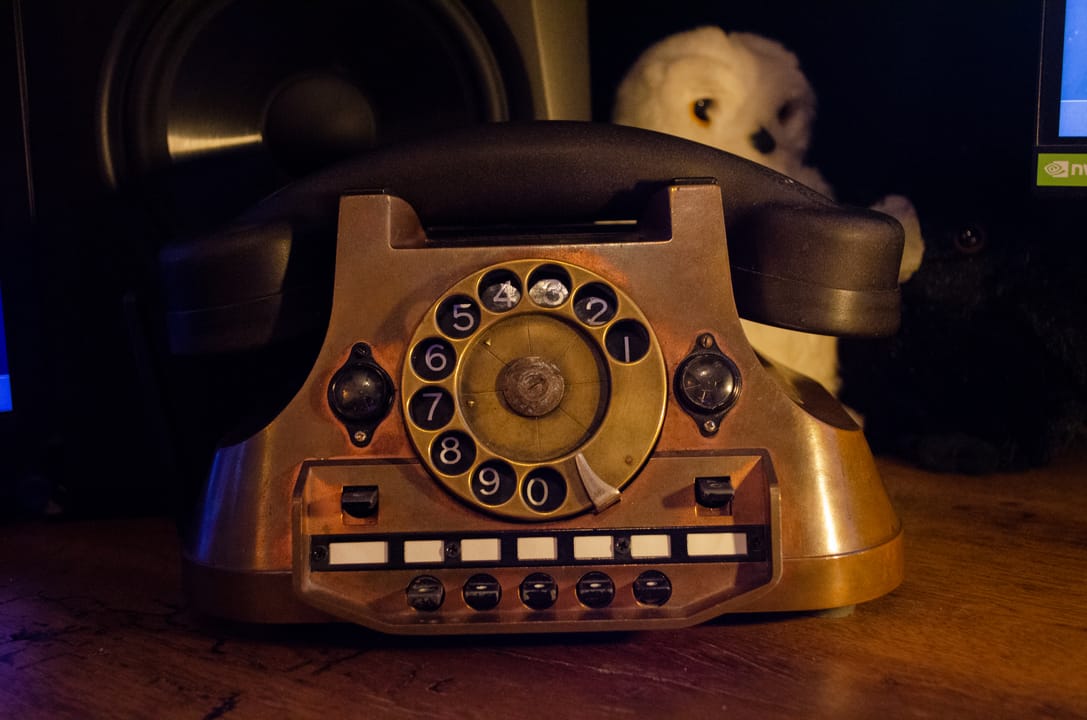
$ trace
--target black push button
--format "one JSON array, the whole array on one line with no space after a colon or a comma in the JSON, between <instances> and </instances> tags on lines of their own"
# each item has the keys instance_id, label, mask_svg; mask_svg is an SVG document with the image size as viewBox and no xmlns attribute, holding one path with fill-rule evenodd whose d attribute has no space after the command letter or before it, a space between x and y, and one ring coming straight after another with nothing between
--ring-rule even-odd
<instances>
[{"instance_id":1,"label":"black push button","mask_svg":"<svg viewBox=\"0 0 1087 720\"><path fill-rule=\"evenodd\" d=\"M438 610L444 601L445 594L444 587L438 579L432 576L424 575L414 579L407 588L406 592L408 604L417 611L430 612Z\"/></svg>"},{"instance_id":2,"label":"black push button","mask_svg":"<svg viewBox=\"0 0 1087 720\"><path fill-rule=\"evenodd\" d=\"M696 503L708 508L721 508L728 507L730 511L734 493L734 489L729 476L712 476L710 477L696 477L695 484Z\"/></svg>"},{"instance_id":3,"label":"black push button","mask_svg":"<svg viewBox=\"0 0 1087 720\"><path fill-rule=\"evenodd\" d=\"M342 491L341 502L341 510L352 517L361 519L373 516L377 512L379 499L379 491L377 486L345 486Z\"/></svg>"},{"instance_id":4,"label":"black push button","mask_svg":"<svg viewBox=\"0 0 1087 720\"><path fill-rule=\"evenodd\" d=\"M520 585L520 598L523 604L534 610L543 610L552 606L557 598L557 583L551 576L545 573L533 573L526 577Z\"/></svg>"},{"instance_id":5,"label":"black push button","mask_svg":"<svg viewBox=\"0 0 1087 720\"><path fill-rule=\"evenodd\" d=\"M576 588L576 594L580 602L589 608L603 608L611 603L615 594L615 588L613 580L606 574L594 571L586 574L578 582Z\"/></svg>"},{"instance_id":6,"label":"black push button","mask_svg":"<svg viewBox=\"0 0 1087 720\"><path fill-rule=\"evenodd\" d=\"M392 384L387 375L380 367L373 363L359 363L346 366L337 372L330 384L328 395L331 406L335 413L344 420L358 422L381 420L388 411L393 395Z\"/></svg>"},{"instance_id":7,"label":"black push button","mask_svg":"<svg viewBox=\"0 0 1087 720\"><path fill-rule=\"evenodd\" d=\"M635 599L640 603L646 605L659 606L663 605L670 599L672 592L672 586L669 578L662 572L652 570L641 573L633 584L633 591Z\"/></svg>"},{"instance_id":8,"label":"black push button","mask_svg":"<svg viewBox=\"0 0 1087 720\"><path fill-rule=\"evenodd\" d=\"M463 589L463 597L468 606L478 611L484 611L494 609L500 603L502 591L499 582L492 576L488 574L476 574L469 578Z\"/></svg>"}]
</instances>

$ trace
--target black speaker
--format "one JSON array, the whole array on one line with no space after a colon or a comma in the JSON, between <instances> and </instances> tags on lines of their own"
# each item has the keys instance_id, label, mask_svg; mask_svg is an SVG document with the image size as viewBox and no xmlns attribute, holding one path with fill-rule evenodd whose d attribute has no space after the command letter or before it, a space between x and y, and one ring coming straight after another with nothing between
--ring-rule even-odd
<instances>
[{"instance_id":1,"label":"black speaker","mask_svg":"<svg viewBox=\"0 0 1087 720\"><path fill-rule=\"evenodd\" d=\"M14 51L4 59L6 104L20 109L12 126L20 131L21 158L6 173L27 176L28 200L16 209L23 221L7 239L36 281L20 302L34 304L41 345L38 386L44 388L33 443L24 444L26 474L45 477L52 504L69 513L161 509L181 474L202 461L173 430L179 399L162 394L163 376L172 372L158 351L155 258L163 244L213 228L293 179L360 152L446 128L518 119L587 119L590 109L585 3L505 0L297 0L271 3L254 0L107 0L91 4L62 0L14 1L8 27ZM184 386L218 404L245 404L230 374L213 370ZM252 357L236 361L252 368Z\"/></svg>"}]
</instances>

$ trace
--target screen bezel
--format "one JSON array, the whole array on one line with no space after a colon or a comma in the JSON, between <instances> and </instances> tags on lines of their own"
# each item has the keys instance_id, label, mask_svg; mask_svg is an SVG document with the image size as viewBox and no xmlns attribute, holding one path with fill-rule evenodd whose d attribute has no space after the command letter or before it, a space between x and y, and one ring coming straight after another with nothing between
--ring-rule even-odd
<instances>
[{"instance_id":1,"label":"screen bezel","mask_svg":"<svg viewBox=\"0 0 1087 720\"><path fill-rule=\"evenodd\" d=\"M1043 8L1043 17L1039 79L1039 93L1037 119L1037 133L1036 146L1052 148L1065 148L1078 145L1087 147L1087 137L1079 136L1062 137L1059 133L1059 125L1064 45L1064 33L1067 4L1064 0L1045 0Z\"/></svg>"}]
</instances>

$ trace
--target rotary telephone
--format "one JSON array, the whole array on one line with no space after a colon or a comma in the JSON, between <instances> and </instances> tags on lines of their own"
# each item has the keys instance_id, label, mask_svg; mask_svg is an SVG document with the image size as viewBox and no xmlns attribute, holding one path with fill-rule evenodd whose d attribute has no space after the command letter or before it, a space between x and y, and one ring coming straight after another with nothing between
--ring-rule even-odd
<instances>
[{"instance_id":1,"label":"rotary telephone","mask_svg":"<svg viewBox=\"0 0 1087 720\"><path fill-rule=\"evenodd\" d=\"M185 555L187 588L198 609L245 621L285 622L346 620L391 633L491 633L663 628L694 624L725 613L831 609L889 593L902 579L901 531L860 428L818 384L758 357L744 336L739 317L807 331L853 336L893 333L898 321L897 271L903 231L892 219L870 211L845 208L770 170L711 148L647 131L585 122L485 125L370 153L281 190L219 234L169 247L161 256L171 342L178 353L203 354L267 345L317 321L328 327L309 376L285 409L258 432L217 452ZM332 286L331 312L320 313L321 284Z\"/></svg>"}]
</instances>

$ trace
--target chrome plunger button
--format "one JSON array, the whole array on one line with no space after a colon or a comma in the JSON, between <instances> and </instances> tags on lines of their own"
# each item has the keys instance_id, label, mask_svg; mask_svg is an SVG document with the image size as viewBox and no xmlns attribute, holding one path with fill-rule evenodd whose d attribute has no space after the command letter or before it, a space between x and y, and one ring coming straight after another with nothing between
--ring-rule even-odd
<instances>
[{"instance_id":1,"label":"chrome plunger button","mask_svg":"<svg viewBox=\"0 0 1087 720\"><path fill-rule=\"evenodd\" d=\"M433 576L424 575L415 578L406 589L406 596L409 607L421 612L433 612L440 608L445 598L445 589L441 582Z\"/></svg>"},{"instance_id":2,"label":"chrome plunger button","mask_svg":"<svg viewBox=\"0 0 1087 720\"><path fill-rule=\"evenodd\" d=\"M526 577L522 582L519 588L519 593L522 603L533 610L544 610L549 608L556 602L558 594L558 587L556 581L549 575L545 573L533 573Z\"/></svg>"},{"instance_id":3,"label":"chrome plunger button","mask_svg":"<svg viewBox=\"0 0 1087 720\"><path fill-rule=\"evenodd\" d=\"M565 381L558 366L542 357L530 356L515 359L504 368L499 376L498 387L505 401L514 412L525 417L541 417L553 411L561 402L565 394Z\"/></svg>"},{"instance_id":4,"label":"chrome plunger button","mask_svg":"<svg viewBox=\"0 0 1087 720\"><path fill-rule=\"evenodd\" d=\"M576 585L576 595L581 603L590 608L597 609L605 607L611 603L615 594L615 588L613 580L603 572L590 572L583 576Z\"/></svg>"},{"instance_id":5,"label":"chrome plunger button","mask_svg":"<svg viewBox=\"0 0 1087 720\"><path fill-rule=\"evenodd\" d=\"M635 581L633 585L633 593L636 601L644 605L661 606L668 602L672 594L672 585L670 580L663 572L651 570L642 573Z\"/></svg>"},{"instance_id":6,"label":"chrome plunger button","mask_svg":"<svg viewBox=\"0 0 1087 720\"><path fill-rule=\"evenodd\" d=\"M494 609L501 602L502 588L498 581L492 576L488 574L476 574L469 578L463 588L463 595L466 605L478 611L484 611Z\"/></svg>"}]
</instances>

